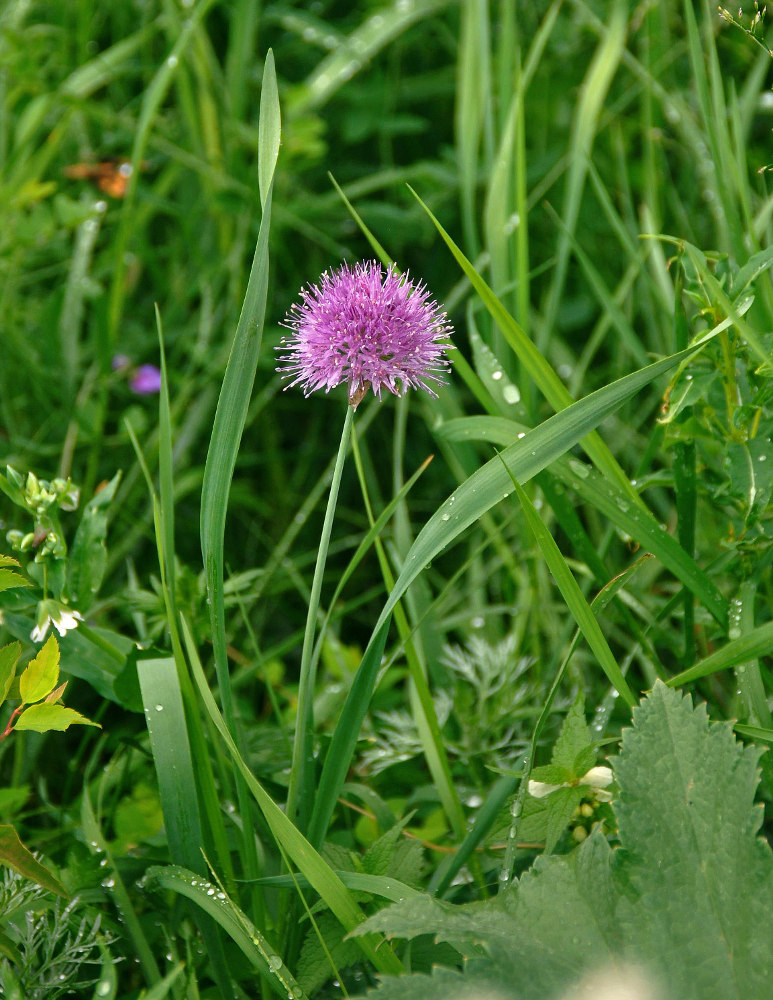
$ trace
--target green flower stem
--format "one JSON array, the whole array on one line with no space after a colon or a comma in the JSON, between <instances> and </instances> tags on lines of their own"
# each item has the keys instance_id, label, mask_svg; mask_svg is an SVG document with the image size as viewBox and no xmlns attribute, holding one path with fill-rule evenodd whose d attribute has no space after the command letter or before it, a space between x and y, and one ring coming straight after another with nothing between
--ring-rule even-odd
<instances>
[{"instance_id":1,"label":"green flower stem","mask_svg":"<svg viewBox=\"0 0 773 1000\"><path fill-rule=\"evenodd\" d=\"M467 834L465 814L453 782L451 771L429 686L412 638L413 631L401 603L397 602L394 615L408 664L411 682L411 702L417 727L419 731L426 760L448 819L455 834L461 842ZM352 435L352 449L370 527L375 523L356 437ZM382 574L387 590L392 591L394 580L381 539L377 537L374 542ZM485 895L485 881L477 859L473 858L471 866L481 889Z\"/></svg>"},{"instance_id":2,"label":"green flower stem","mask_svg":"<svg viewBox=\"0 0 773 1000\"><path fill-rule=\"evenodd\" d=\"M351 434L354 411L353 406L348 406L331 483L312 585L305 629L300 671L296 726L293 747L293 757L287 803L287 815L304 831L310 814L313 796L313 773L312 762L313 740L313 724L312 709L316 669L313 656L315 626L319 610L319 601L342 472Z\"/></svg>"},{"instance_id":3,"label":"green flower stem","mask_svg":"<svg viewBox=\"0 0 773 1000\"><path fill-rule=\"evenodd\" d=\"M126 656L115 646L105 639L84 623L78 623L78 632L85 638L108 655L114 660L122 665L126 662Z\"/></svg>"}]
</instances>

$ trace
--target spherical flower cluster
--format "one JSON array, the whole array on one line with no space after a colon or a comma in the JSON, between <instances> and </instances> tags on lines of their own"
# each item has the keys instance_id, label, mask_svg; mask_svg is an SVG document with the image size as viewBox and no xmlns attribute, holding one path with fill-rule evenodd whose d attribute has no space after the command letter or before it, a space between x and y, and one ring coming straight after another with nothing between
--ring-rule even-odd
<instances>
[{"instance_id":1,"label":"spherical flower cluster","mask_svg":"<svg viewBox=\"0 0 773 1000\"><path fill-rule=\"evenodd\" d=\"M350 404L356 407L369 388L380 400L382 389L401 396L409 387L426 390L433 398L436 394L430 383L444 384L443 374L450 368L446 353L452 346L444 342L452 331L445 314L422 283L413 283L407 274L400 276L391 265L385 272L377 261L367 261L322 274L318 284L300 290L301 302L292 306L282 324L293 332L283 339L278 349L282 377L289 380L287 387L300 385L306 395L323 387L326 392L343 382L347 383Z\"/></svg>"}]
</instances>

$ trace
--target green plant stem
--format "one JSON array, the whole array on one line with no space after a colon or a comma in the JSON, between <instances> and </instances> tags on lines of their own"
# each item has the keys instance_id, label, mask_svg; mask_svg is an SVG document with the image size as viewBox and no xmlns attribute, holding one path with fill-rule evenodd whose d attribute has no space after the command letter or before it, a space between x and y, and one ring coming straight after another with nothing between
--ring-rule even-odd
<instances>
[{"instance_id":1,"label":"green plant stem","mask_svg":"<svg viewBox=\"0 0 773 1000\"><path fill-rule=\"evenodd\" d=\"M342 473L351 433L354 411L353 407L348 405L330 488L312 585L303 642L299 683L296 726L293 747L292 767L287 802L287 814L304 832L310 815L313 787L313 724L312 709L316 672L313 655L315 625L319 611L319 601Z\"/></svg>"},{"instance_id":2,"label":"green plant stem","mask_svg":"<svg viewBox=\"0 0 773 1000\"><path fill-rule=\"evenodd\" d=\"M126 658L120 650L84 623L79 623L78 630L82 636L108 655L114 660L122 665L125 663Z\"/></svg>"},{"instance_id":3,"label":"green plant stem","mask_svg":"<svg viewBox=\"0 0 773 1000\"><path fill-rule=\"evenodd\" d=\"M453 782L451 771L434 705L425 674L412 637L413 631L401 603L395 606L395 619L408 663L412 689L411 700L418 729L421 735L424 753L450 824L456 836L462 841L467 832L464 812ZM367 515L371 526L375 523L368 493L364 471L356 437L352 436L353 455L358 474ZM385 584L390 592L394 584L394 580L381 538L375 538L374 543ZM485 891L485 880L478 870L480 888Z\"/></svg>"}]
</instances>

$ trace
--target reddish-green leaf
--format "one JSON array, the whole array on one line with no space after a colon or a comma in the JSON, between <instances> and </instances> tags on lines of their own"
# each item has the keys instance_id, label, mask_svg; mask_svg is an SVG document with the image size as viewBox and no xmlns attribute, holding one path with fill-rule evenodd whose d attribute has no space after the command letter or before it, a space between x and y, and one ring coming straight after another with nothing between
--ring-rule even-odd
<instances>
[{"instance_id":1,"label":"reddish-green leaf","mask_svg":"<svg viewBox=\"0 0 773 1000\"><path fill-rule=\"evenodd\" d=\"M99 724L90 720L75 710L61 705L46 703L39 703L24 710L19 717L15 725L14 730L29 730L39 732L45 732L53 730L64 731L74 724L88 725L102 728Z\"/></svg>"}]
</instances>

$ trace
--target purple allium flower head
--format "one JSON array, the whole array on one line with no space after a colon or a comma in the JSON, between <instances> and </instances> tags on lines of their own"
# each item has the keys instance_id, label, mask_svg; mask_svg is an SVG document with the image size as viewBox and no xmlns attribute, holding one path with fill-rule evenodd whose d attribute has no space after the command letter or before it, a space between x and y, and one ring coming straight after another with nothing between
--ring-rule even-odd
<instances>
[{"instance_id":1,"label":"purple allium flower head","mask_svg":"<svg viewBox=\"0 0 773 1000\"><path fill-rule=\"evenodd\" d=\"M135 371L130 378L129 385L131 391L138 395L152 395L159 392L161 387L161 374L159 369L155 366L151 364L141 364Z\"/></svg>"},{"instance_id":2,"label":"purple allium flower head","mask_svg":"<svg viewBox=\"0 0 773 1000\"><path fill-rule=\"evenodd\" d=\"M426 390L433 397L437 395L429 383L444 384L443 374L450 368L446 353L452 346L442 342L452 331L445 314L422 283L411 281L407 274L399 276L392 265L385 272L377 261L368 261L323 273L317 285L310 285L300 291L301 302L292 306L282 324L292 331L277 348L281 364L277 369L288 382L288 386L300 385L306 395L323 387L326 392L343 382L348 384L349 402L355 408L370 387L380 400L383 388L399 396L410 387Z\"/></svg>"}]
</instances>

